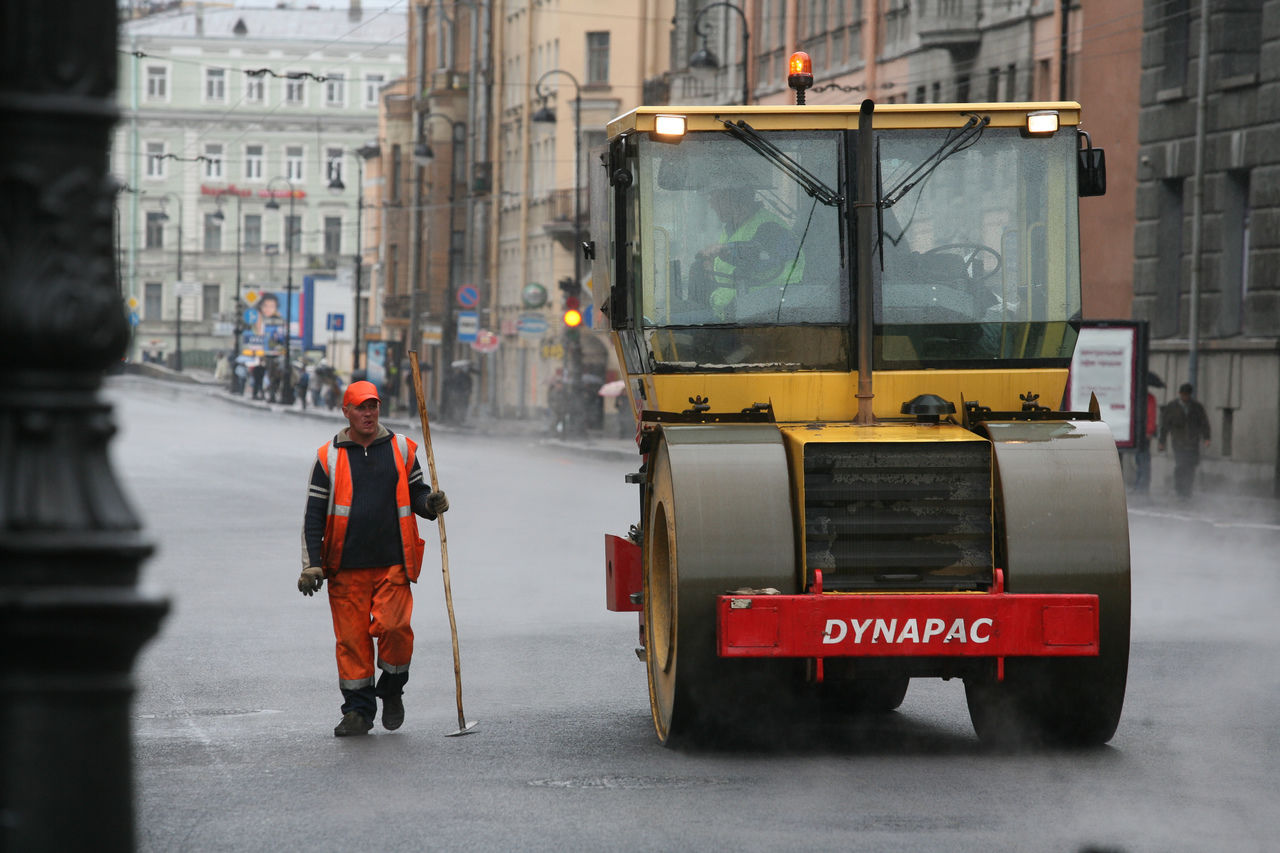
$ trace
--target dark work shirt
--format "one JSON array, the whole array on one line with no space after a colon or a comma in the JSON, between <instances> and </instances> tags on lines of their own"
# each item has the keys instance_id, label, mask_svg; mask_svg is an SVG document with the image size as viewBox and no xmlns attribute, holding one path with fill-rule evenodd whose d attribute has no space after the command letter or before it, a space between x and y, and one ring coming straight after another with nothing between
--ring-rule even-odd
<instances>
[{"instance_id":1,"label":"dark work shirt","mask_svg":"<svg viewBox=\"0 0 1280 853\"><path fill-rule=\"evenodd\" d=\"M383 428L377 438L366 448L340 434L333 439L341 452L346 454L352 478L352 499L340 568L348 569L381 567L404 563L396 502L397 468L391 433ZM330 480L318 458L313 466L304 524L304 560L310 566L320 566ZM426 508L426 498L431 492L415 456L412 463L409 481L410 501L415 513L423 517L435 518Z\"/></svg>"}]
</instances>

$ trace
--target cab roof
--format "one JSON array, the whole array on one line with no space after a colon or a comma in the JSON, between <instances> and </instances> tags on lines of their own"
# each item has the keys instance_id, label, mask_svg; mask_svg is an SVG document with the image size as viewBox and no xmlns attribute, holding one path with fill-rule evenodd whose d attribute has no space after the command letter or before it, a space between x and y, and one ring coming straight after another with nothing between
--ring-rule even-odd
<instances>
[{"instance_id":1,"label":"cab roof","mask_svg":"<svg viewBox=\"0 0 1280 853\"><path fill-rule=\"evenodd\" d=\"M607 126L608 138L631 132L652 132L658 115L680 115L687 119L687 132L724 130L720 119L744 119L757 130L840 130L858 128L860 105L686 106L640 106L611 120ZM991 127L1022 127L1029 113L1050 110L1058 112L1060 126L1071 126L1080 124L1080 103L1072 101L1046 102L943 103L937 104L876 104L873 114L873 127L877 129L912 129L961 127L974 112L991 117Z\"/></svg>"}]
</instances>

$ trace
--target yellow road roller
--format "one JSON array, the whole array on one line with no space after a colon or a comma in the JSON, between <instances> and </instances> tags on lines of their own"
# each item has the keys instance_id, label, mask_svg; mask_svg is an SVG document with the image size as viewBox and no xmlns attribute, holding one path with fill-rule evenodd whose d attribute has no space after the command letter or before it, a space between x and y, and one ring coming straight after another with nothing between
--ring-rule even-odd
<instances>
[{"instance_id":1,"label":"yellow road roller","mask_svg":"<svg viewBox=\"0 0 1280 853\"><path fill-rule=\"evenodd\" d=\"M808 693L833 708L877 714L899 707L913 678L962 678L973 726L982 742L1098 745L1112 738L1121 715L1128 664L1131 577L1125 496L1114 439L1097 411L1060 410L1081 316L1078 198L1105 193L1105 159L1083 130L1079 103L873 104L844 106L640 107L613 120L591 176L592 299L607 321L637 419L639 516L626 535L605 535L608 609L640 613L639 654L646 663L653 723L663 744L697 743L722 732L745 709Z\"/></svg>"}]
</instances>

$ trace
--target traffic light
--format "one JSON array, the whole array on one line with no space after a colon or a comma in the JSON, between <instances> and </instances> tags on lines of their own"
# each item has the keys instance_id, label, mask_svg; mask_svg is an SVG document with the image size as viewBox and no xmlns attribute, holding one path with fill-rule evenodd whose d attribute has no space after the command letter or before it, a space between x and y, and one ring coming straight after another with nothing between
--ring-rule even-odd
<instances>
[{"instance_id":1,"label":"traffic light","mask_svg":"<svg viewBox=\"0 0 1280 853\"><path fill-rule=\"evenodd\" d=\"M580 307L580 301L577 296L566 297L565 304L565 309L563 315L563 320L565 327L573 329L581 325L583 319Z\"/></svg>"},{"instance_id":2,"label":"traffic light","mask_svg":"<svg viewBox=\"0 0 1280 853\"><path fill-rule=\"evenodd\" d=\"M581 289L577 282L571 278L564 278L559 280L558 284L564 298L564 310L562 316L562 320L567 336L576 336L578 329L583 320L580 295Z\"/></svg>"}]
</instances>

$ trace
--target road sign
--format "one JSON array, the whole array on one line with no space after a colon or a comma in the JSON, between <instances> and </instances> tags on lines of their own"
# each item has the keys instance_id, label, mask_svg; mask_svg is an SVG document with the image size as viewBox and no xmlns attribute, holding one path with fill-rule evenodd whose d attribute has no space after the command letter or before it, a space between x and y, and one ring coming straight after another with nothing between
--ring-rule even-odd
<instances>
[{"instance_id":1,"label":"road sign","mask_svg":"<svg viewBox=\"0 0 1280 853\"><path fill-rule=\"evenodd\" d=\"M472 311L461 311L456 315L457 331L457 341L461 343L471 343L476 341L479 329L478 312Z\"/></svg>"},{"instance_id":2,"label":"road sign","mask_svg":"<svg viewBox=\"0 0 1280 853\"><path fill-rule=\"evenodd\" d=\"M493 332L486 329L482 329L477 332L476 339L471 345L474 350L481 353L491 353L497 350L500 344L500 338Z\"/></svg>"},{"instance_id":3,"label":"road sign","mask_svg":"<svg viewBox=\"0 0 1280 853\"><path fill-rule=\"evenodd\" d=\"M345 315L341 313L330 312L326 314L326 325L325 327L327 331L343 331L344 327Z\"/></svg>"},{"instance_id":4,"label":"road sign","mask_svg":"<svg viewBox=\"0 0 1280 853\"><path fill-rule=\"evenodd\" d=\"M468 284L460 287L457 292L456 296L458 304L464 308L474 308L478 305L479 297L478 289L473 285Z\"/></svg>"},{"instance_id":5,"label":"road sign","mask_svg":"<svg viewBox=\"0 0 1280 853\"><path fill-rule=\"evenodd\" d=\"M524 314L519 317L517 324L517 333L520 337L540 340L548 329L548 322L542 314Z\"/></svg>"},{"instance_id":6,"label":"road sign","mask_svg":"<svg viewBox=\"0 0 1280 853\"><path fill-rule=\"evenodd\" d=\"M137 326L140 322L140 317L136 311L131 311L128 316L128 321L131 326Z\"/></svg>"}]
</instances>

